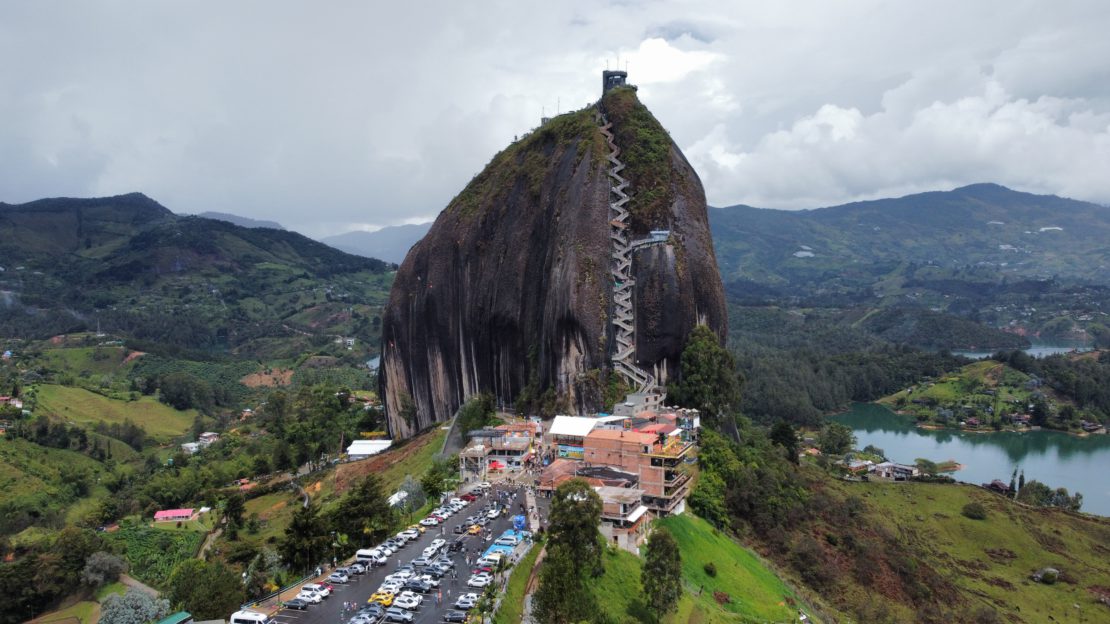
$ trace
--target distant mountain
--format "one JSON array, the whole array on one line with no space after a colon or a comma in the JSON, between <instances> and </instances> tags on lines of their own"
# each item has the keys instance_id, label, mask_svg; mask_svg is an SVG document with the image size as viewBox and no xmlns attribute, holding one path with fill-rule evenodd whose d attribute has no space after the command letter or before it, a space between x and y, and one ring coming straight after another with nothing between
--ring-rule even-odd
<instances>
[{"instance_id":1,"label":"distant mountain","mask_svg":"<svg viewBox=\"0 0 1110 624\"><path fill-rule=\"evenodd\" d=\"M373 257L400 264L404 259L411 247L417 243L429 231L432 222L414 225L390 226L374 232L356 231L322 238L321 242L346 252L367 257Z\"/></svg>"},{"instance_id":2,"label":"distant mountain","mask_svg":"<svg viewBox=\"0 0 1110 624\"><path fill-rule=\"evenodd\" d=\"M366 344L376 344L380 306L388 295L394 266L383 261L348 254L291 231L242 227L226 221L176 215L140 193L108 198L41 200L20 205L0 204L0 254L5 270L0 273L0 289L13 304L0 307L0 336L36 338L89 328L99 321L105 331L175 348L206 351L230 349L269 355L295 352L315 340L334 335L357 336Z\"/></svg>"},{"instance_id":3,"label":"distant mountain","mask_svg":"<svg viewBox=\"0 0 1110 624\"><path fill-rule=\"evenodd\" d=\"M759 209L744 205L709 210L719 266L726 282L817 288L870 288L877 280L896 274L906 278L909 268L933 267L917 277L963 269L1005 276L1008 280L1062 278L1110 283L1110 208L1087 202L1018 192L993 184L977 184L945 192L932 192L803 211Z\"/></svg>"},{"instance_id":4,"label":"distant mountain","mask_svg":"<svg viewBox=\"0 0 1110 624\"><path fill-rule=\"evenodd\" d=\"M265 228L283 230L285 229L282 225L274 221L264 220L259 220L232 214L226 213L208 211L195 215L203 218L226 221L239 226L249 228Z\"/></svg>"}]
</instances>

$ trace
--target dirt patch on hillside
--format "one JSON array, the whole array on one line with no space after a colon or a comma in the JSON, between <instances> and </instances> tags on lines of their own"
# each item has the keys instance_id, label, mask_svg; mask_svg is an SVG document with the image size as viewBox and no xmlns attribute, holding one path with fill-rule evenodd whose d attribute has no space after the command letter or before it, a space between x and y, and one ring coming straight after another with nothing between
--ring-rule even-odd
<instances>
[{"instance_id":1,"label":"dirt patch on hillside","mask_svg":"<svg viewBox=\"0 0 1110 624\"><path fill-rule=\"evenodd\" d=\"M262 372L249 374L239 380L241 384L251 388L266 387L270 388L290 385L294 371L290 369L269 369Z\"/></svg>"},{"instance_id":2,"label":"dirt patch on hillside","mask_svg":"<svg viewBox=\"0 0 1110 624\"><path fill-rule=\"evenodd\" d=\"M258 515L262 519L268 519L281 510L287 506L287 501L279 501Z\"/></svg>"},{"instance_id":3,"label":"dirt patch on hillside","mask_svg":"<svg viewBox=\"0 0 1110 624\"><path fill-rule=\"evenodd\" d=\"M335 484L335 490L337 494L343 494L356 482L372 473L380 473L397 463L409 458L418 453L428 445L433 438L434 431L413 439L399 448L395 447L369 459L339 465L336 473Z\"/></svg>"},{"instance_id":4,"label":"dirt patch on hillside","mask_svg":"<svg viewBox=\"0 0 1110 624\"><path fill-rule=\"evenodd\" d=\"M125 357L121 364L124 365L147 354L145 352L137 351L132 351Z\"/></svg>"}]
</instances>

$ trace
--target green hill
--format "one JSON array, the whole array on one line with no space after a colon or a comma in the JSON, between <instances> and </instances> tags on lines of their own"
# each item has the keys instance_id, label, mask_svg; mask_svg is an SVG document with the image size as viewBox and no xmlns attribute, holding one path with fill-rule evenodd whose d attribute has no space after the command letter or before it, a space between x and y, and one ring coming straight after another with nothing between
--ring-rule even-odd
<instances>
[{"instance_id":1,"label":"green hill","mask_svg":"<svg viewBox=\"0 0 1110 624\"><path fill-rule=\"evenodd\" d=\"M974 328L950 326L962 320L1053 338L1086 340L1110 333L1100 312L1110 304L1110 207L1052 196L1033 195L990 184L978 184L944 192L935 192L800 211L768 210L743 205L709 210L718 263L730 300L745 305L777 304L804 307L899 307L933 312L934 318L915 319L917 324L940 326L942 342L975 333ZM917 340L918 346L945 346ZM997 337L991 346L1007 346Z\"/></svg>"},{"instance_id":2,"label":"green hill","mask_svg":"<svg viewBox=\"0 0 1110 624\"><path fill-rule=\"evenodd\" d=\"M355 337L361 353L377 346L380 311L392 281L392 265L379 260L347 254L293 232L274 229L241 227L226 221L176 215L144 195L132 194L109 198L87 199L46 199L19 205L0 204L0 258L4 258L0 284L8 304L0 308L0 336L31 338L102 328L105 332L125 336L141 345L208 353L233 352L264 357L287 356L327 343L332 336Z\"/></svg>"}]
</instances>

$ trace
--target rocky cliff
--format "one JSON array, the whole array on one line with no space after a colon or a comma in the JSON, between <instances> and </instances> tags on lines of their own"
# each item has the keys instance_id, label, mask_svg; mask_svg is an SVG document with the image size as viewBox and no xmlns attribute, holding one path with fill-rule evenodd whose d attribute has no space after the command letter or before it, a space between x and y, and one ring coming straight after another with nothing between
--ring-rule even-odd
<instances>
[{"instance_id":1,"label":"rocky cliff","mask_svg":"<svg viewBox=\"0 0 1110 624\"><path fill-rule=\"evenodd\" d=\"M397 274L382 324L381 391L393 436L403 438L449 416L472 393L491 392L502 402L539 411L591 412L608 406L623 387L610 377L612 295L608 275L610 257L608 146L598 127L598 113L604 111L628 169L632 238L647 237L649 230L671 230L667 244L643 248L634 255L637 355L640 366L653 371L661 384L674 380L686 335L697 322L705 322L723 338L727 325L724 296L710 236L703 188L695 172L658 122L627 87L610 90L595 107L557 117L502 151L441 213L426 236L412 248Z\"/></svg>"}]
</instances>

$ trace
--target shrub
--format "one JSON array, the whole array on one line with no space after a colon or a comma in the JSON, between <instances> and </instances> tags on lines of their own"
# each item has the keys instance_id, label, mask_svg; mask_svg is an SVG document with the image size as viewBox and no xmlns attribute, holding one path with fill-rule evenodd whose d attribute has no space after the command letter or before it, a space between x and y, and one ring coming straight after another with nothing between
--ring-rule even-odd
<instances>
[{"instance_id":1,"label":"shrub","mask_svg":"<svg viewBox=\"0 0 1110 624\"><path fill-rule=\"evenodd\" d=\"M987 516L986 510L982 504L977 502L972 502L965 505L962 509L962 513L965 517L976 520L985 520Z\"/></svg>"},{"instance_id":2,"label":"shrub","mask_svg":"<svg viewBox=\"0 0 1110 624\"><path fill-rule=\"evenodd\" d=\"M712 562L708 562L704 564L703 568L706 574L710 577L716 577L717 571L715 564Z\"/></svg>"}]
</instances>

